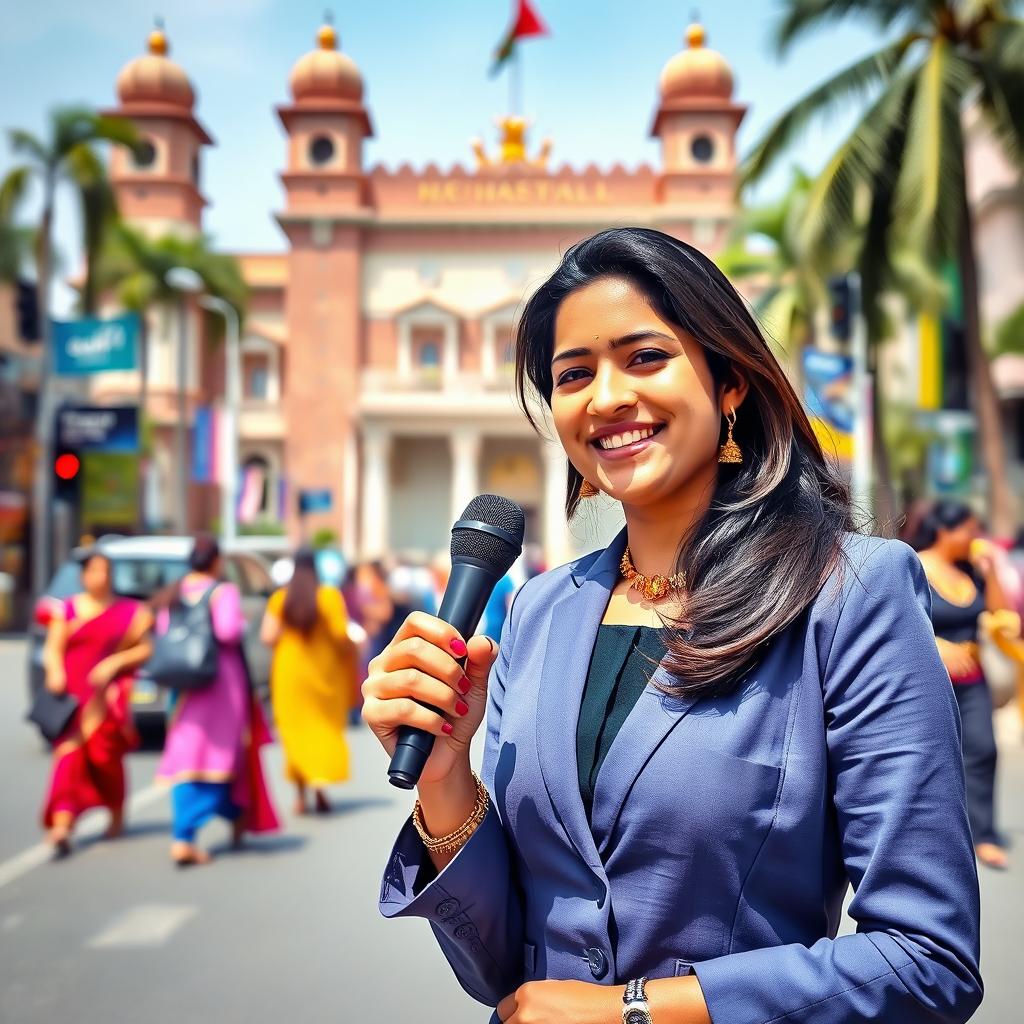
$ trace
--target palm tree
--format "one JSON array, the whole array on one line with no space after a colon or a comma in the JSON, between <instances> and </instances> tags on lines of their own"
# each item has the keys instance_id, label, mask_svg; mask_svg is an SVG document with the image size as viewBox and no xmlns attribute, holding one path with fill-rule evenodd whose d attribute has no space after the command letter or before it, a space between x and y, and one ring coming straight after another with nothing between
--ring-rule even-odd
<instances>
[{"instance_id":1,"label":"palm tree","mask_svg":"<svg viewBox=\"0 0 1024 1024\"><path fill-rule=\"evenodd\" d=\"M169 234L155 238L120 222L107 236L96 263L96 286L101 294L114 293L119 305L140 315L140 418L145 431L148 402L149 370L149 340L146 314L152 307L176 303L181 297L167 282L167 272L173 268L186 267L195 271L202 280L206 293L229 301L242 320L247 300L247 289L237 261L229 255L215 252L208 237ZM179 395L179 416L184 424L184 395ZM215 331L220 329L220 319L215 318Z\"/></svg>"},{"instance_id":2,"label":"palm tree","mask_svg":"<svg viewBox=\"0 0 1024 1024\"><path fill-rule=\"evenodd\" d=\"M41 460L35 471L33 503L33 582L37 594L48 581L51 554L48 525L50 521L50 474L47 462L52 446L53 412L50 380L52 361L49 326L49 298L53 261L53 228L55 195L60 182L69 182L79 188L87 215L85 227L87 242L98 230L89 219L95 212L100 224L109 216L105 210L96 211L97 184L103 177L102 164L93 147L94 143L104 141L130 146L137 143L136 131L127 121L99 115L87 108L61 108L51 115L47 139L41 139L27 131L15 129L8 132L11 149L26 160L10 171L0 186L1 200L10 211L19 203L33 179L41 185L43 202L36 242L36 267L42 342L36 435L40 442ZM99 206L104 207L108 196L102 195Z\"/></svg>"},{"instance_id":3,"label":"palm tree","mask_svg":"<svg viewBox=\"0 0 1024 1024\"><path fill-rule=\"evenodd\" d=\"M767 282L767 286L753 303L754 312L769 327L769 333L789 364L791 376L798 386L802 376L802 351L815 342L815 315L826 299L825 276L827 269L803 249L804 240L800 230L812 180L802 169L794 168L793 178L785 195L776 202L743 208L729 243L715 259L719 267L729 278Z\"/></svg>"},{"instance_id":4,"label":"palm tree","mask_svg":"<svg viewBox=\"0 0 1024 1024\"><path fill-rule=\"evenodd\" d=\"M866 108L851 133L829 160L809 195L804 229L809 247L826 251L855 235L861 238L856 262L862 277L869 320L881 315L881 297L898 273L893 253L904 251L932 269L951 259L957 262L963 299L967 356L972 376L993 527L1000 534L1013 532L1014 506L1007 482L997 396L981 335L972 213L966 192L962 114L966 102L976 99L987 122L1015 162L1024 161L1024 22L1009 13L1016 4L993 0L785 0L774 34L779 53L813 30L853 14L895 37L869 56L858 60L809 92L776 120L745 162L742 179L748 183L758 180L812 120L826 115L842 104L868 97Z\"/></svg>"}]
</instances>

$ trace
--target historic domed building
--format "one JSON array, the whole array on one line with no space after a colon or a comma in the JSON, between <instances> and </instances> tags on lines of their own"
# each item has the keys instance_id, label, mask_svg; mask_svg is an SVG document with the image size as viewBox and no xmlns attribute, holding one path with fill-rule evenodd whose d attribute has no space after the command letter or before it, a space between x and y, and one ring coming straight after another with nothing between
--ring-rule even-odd
<instances>
[{"instance_id":1,"label":"historic domed building","mask_svg":"<svg viewBox=\"0 0 1024 1024\"><path fill-rule=\"evenodd\" d=\"M304 529L333 528L350 556L437 548L467 501L479 491L499 491L524 505L530 537L542 543L551 564L569 557L589 538L566 525L563 509L566 473L563 453L536 438L513 400L510 383L512 326L525 295L550 272L567 245L611 224L653 225L712 253L724 243L735 215L736 133L746 108L733 99L733 74L722 56L707 48L701 25L688 28L684 49L668 61L659 80L650 132L660 143L660 163L636 169L552 166L550 142L531 151L523 118L504 117L497 150L476 141L470 165L451 169L365 166L363 140L390 127L373 123L366 83L331 25L324 25L312 50L297 60L286 83L291 97L276 110L288 138L282 157L283 204L275 215L287 242L285 253L239 257L252 296L244 333L240 456L245 477L243 516L284 522L295 539L299 531L297 494L305 490L329 490L330 510L309 514ZM125 218L151 231L196 231L202 228L201 155L212 140L195 115L195 91L158 30L150 38L149 53L128 64L117 78L118 114L133 119L148 144L136 156L115 151L110 169ZM175 318L153 315L149 329L152 375L149 415L158 425L151 484L153 508L170 509L175 477L172 451ZM201 320L195 316L188 356L190 410L220 401L223 353L195 343ZM192 527L209 520L217 506L213 488L194 485ZM103 384L111 395L138 387L127 376Z\"/></svg>"}]
</instances>

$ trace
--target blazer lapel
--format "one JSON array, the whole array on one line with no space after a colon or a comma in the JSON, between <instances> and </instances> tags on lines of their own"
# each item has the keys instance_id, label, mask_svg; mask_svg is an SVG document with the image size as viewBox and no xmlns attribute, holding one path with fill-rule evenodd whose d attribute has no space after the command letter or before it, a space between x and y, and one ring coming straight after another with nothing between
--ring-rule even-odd
<instances>
[{"instance_id":1,"label":"blazer lapel","mask_svg":"<svg viewBox=\"0 0 1024 1024\"><path fill-rule=\"evenodd\" d=\"M603 863L607 853L609 843L623 805L635 781L660 745L696 702L697 697L677 698L668 696L653 684L670 685L674 677L666 670L664 662L652 673L652 678L615 737L602 765L596 781L591 819L592 835Z\"/></svg>"},{"instance_id":2,"label":"blazer lapel","mask_svg":"<svg viewBox=\"0 0 1024 1024\"><path fill-rule=\"evenodd\" d=\"M570 839L585 862L599 872L603 871L579 789L576 735L582 695L598 630L618 575L618 563L625 547L626 537L624 529L596 560L585 576L573 577L572 590L553 603L537 704L537 748L543 779L551 801Z\"/></svg>"}]
</instances>

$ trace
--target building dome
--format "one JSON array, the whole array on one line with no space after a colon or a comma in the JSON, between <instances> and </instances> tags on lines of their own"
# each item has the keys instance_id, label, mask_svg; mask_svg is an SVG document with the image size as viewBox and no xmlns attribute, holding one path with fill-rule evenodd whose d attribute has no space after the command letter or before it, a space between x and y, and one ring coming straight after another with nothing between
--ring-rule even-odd
<instances>
[{"instance_id":1,"label":"building dome","mask_svg":"<svg viewBox=\"0 0 1024 1024\"><path fill-rule=\"evenodd\" d=\"M337 34L332 25L324 24L317 34L318 47L300 58L294 66L289 78L291 91L295 101L335 101L340 100L362 102L363 84L359 69L352 59L337 49Z\"/></svg>"},{"instance_id":2,"label":"building dome","mask_svg":"<svg viewBox=\"0 0 1024 1024\"><path fill-rule=\"evenodd\" d=\"M730 100L733 92L733 76L730 66L720 54L704 46L705 34L703 27L695 23L688 27L686 35L687 48L674 56L666 63L660 78L660 90L663 101L693 99L707 99Z\"/></svg>"},{"instance_id":3,"label":"building dome","mask_svg":"<svg viewBox=\"0 0 1024 1024\"><path fill-rule=\"evenodd\" d=\"M149 34L148 43L148 53L129 62L118 75L116 86L118 96L122 105L159 103L178 107L190 112L194 106L195 96L188 78L182 68L167 57L168 49L167 37L160 27Z\"/></svg>"}]
</instances>

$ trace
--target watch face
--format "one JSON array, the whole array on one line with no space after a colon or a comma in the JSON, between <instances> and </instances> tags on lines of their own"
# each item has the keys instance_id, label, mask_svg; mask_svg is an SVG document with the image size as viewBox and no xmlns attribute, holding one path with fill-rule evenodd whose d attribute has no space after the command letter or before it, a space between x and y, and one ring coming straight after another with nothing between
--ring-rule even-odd
<instances>
[{"instance_id":1,"label":"watch face","mask_svg":"<svg viewBox=\"0 0 1024 1024\"><path fill-rule=\"evenodd\" d=\"M624 1017L624 1024L651 1024L651 1017L647 1012L641 1009L632 1009L627 1011Z\"/></svg>"}]
</instances>

